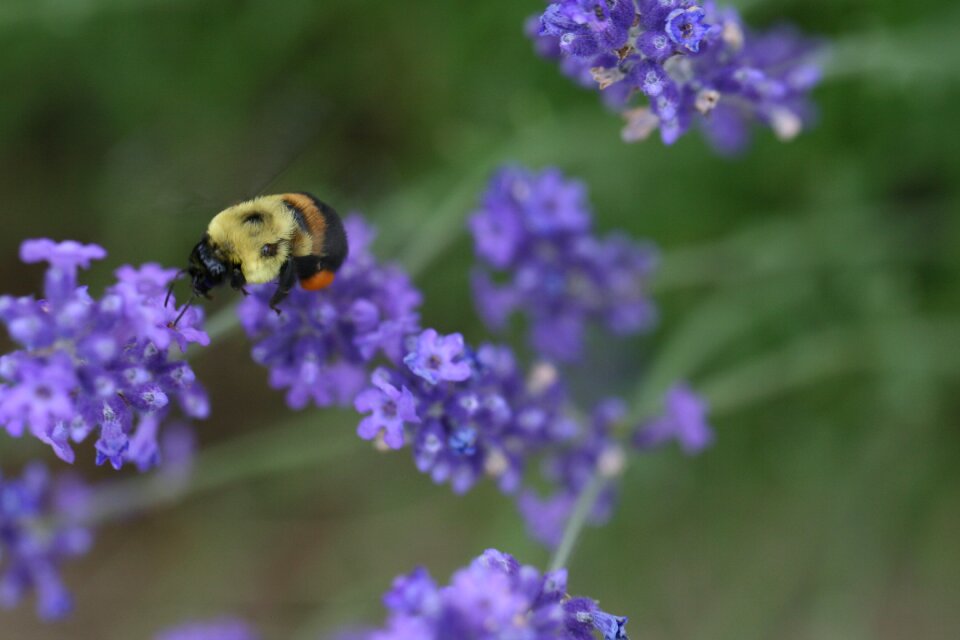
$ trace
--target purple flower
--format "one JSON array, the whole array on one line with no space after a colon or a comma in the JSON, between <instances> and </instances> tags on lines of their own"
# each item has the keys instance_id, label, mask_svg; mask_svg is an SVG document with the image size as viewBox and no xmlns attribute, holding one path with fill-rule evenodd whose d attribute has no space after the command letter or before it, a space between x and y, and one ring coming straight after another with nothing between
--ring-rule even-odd
<instances>
[{"instance_id":1,"label":"purple flower","mask_svg":"<svg viewBox=\"0 0 960 640\"><path fill-rule=\"evenodd\" d=\"M462 335L456 334L441 337L434 329L426 329L416 339L416 347L404 357L404 362L410 369L414 373L433 385L437 384L441 381L461 382L471 376L471 366L462 359L464 352L464 341Z\"/></svg>"},{"instance_id":2,"label":"purple flower","mask_svg":"<svg viewBox=\"0 0 960 640\"><path fill-rule=\"evenodd\" d=\"M674 438L686 454L691 455L699 453L713 442L714 434L712 427L706 422L707 406L706 401L694 392L686 384L680 383L673 386L666 394L664 415L649 421L638 429L634 435L633 444L640 449L649 449L659 447Z\"/></svg>"},{"instance_id":3,"label":"purple flower","mask_svg":"<svg viewBox=\"0 0 960 640\"><path fill-rule=\"evenodd\" d=\"M48 261L43 298L0 296L0 320L21 349L0 357L0 424L15 438L27 432L52 447L57 456L70 463L76 458L72 446L97 433L95 447L98 465L107 462L119 469L128 460L145 470L156 462L156 438L159 425L174 405L188 418L205 418L209 411L206 395L186 362L170 359L169 350L175 344L183 351L191 343L206 344L210 341L201 328L202 313L191 308L175 329L170 325L178 313L174 305L165 305L166 289L177 273L150 263L139 268L124 266L116 271L117 281L96 301L77 281L78 270L106 254L100 247L72 242L56 243L46 239L24 241L20 256L27 262Z\"/></svg>"},{"instance_id":4,"label":"purple flower","mask_svg":"<svg viewBox=\"0 0 960 640\"><path fill-rule=\"evenodd\" d=\"M565 410L565 396L555 374L542 381L533 376L525 382L510 349L485 344L475 351L464 347L459 336L441 336L430 329L411 340L411 351L403 361L408 364L381 368L374 372L371 386L358 396L356 404L358 411L371 414L361 420L358 432L365 439L381 437L388 447L397 448L406 443L411 444L416 466L438 483L449 482L457 493L467 492L484 474L495 477L503 491L513 492L518 489L525 461L533 454L572 436L574 428ZM442 366L423 365L424 355L443 350ZM451 361L454 367L442 374Z\"/></svg>"},{"instance_id":5,"label":"purple flower","mask_svg":"<svg viewBox=\"0 0 960 640\"><path fill-rule=\"evenodd\" d=\"M601 89L605 103L628 119L622 138L629 142L643 140L659 127L663 143L673 144L696 123L704 129L710 142L722 153L737 152L746 145L751 121L766 124L782 140L792 139L813 121L813 109L807 97L821 77L815 44L790 28L778 28L762 34L746 30L734 9L717 9L713 2L698 4L691 0L624 0L615 3L570 1L551 3L540 18L540 30L526 29L540 55L561 61L561 70L582 86ZM649 108L634 103L634 95L647 95Z\"/></svg>"},{"instance_id":6,"label":"purple flower","mask_svg":"<svg viewBox=\"0 0 960 640\"><path fill-rule=\"evenodd\" d=\"M568 637L580 640L592 640L594 637L593 630L599 631L605 640L628 640L625 629L628 618L609 614L600 610L596 602L586 598L572 598L563 603L565 617L570 634Z\"/></svg>"},{"instance_id":7,"label":"purple flower","mask_svg":"<svg viewBox=\"0 0 960 640\"><path fill-rule=\"evenodd\" d=\"M532 538L551 548L558 546L577 499L597 473L610 479L619 475L625 465L625 453L612 432L626 414L626 408L620 400L611 398L599 403L594 409L585 427L579 427L577 436L564 441L547 453L541 465L542 474L553 491L548 497L542 498L532 490L525 490L516 502ZM598 498L588 518L588 522L595 526L605 524L611 517L617 496L612 484L607 486Z\"/></svg>"},{"instance_id":8,"label":"purple flower","mask_svg":"<svg viewBox=\"0 0 960 640\"><path fill-rule=\"evenodd\" d=\"M408 576L398 578L384 599L389 614L384 629L351 634L357 640L438 640L450 638L474 638L478 640L585 640L594 638L593 631L599 631L606 640L625 639L626 618L614 616L601 611L595 601L585 598L570 598L567 594L567 573L564 569L542 575L535 567L521 565L508 554L490 548L466 567L455 572L447 586L438 587L423 568Z\"/></svg>"},{"instance_id":9,"label":"purple flower","mask_svg":"<svg viewBox=\"0 0 960 640\"><path fill-rule=\"evenodd\" d=\"M251 287L251 294L241 305L238 313L243 327L254 343L252 354L254 360L270 370L269 380L271 387L288 389L286 399L289 406L298 410L312 403L318 406L349 405L364 385L368 375L370 363L379 353L395 364L404 352L404 337L419 330L418 308L422 298L401 268L380 264L369 250L374 233L358 215L352 215L344 221L351 245L350 254L338 273L333 285L322 291L307 291L296 287L281 305L282 314L278 315L268 306L273 289L268 286Z\"/></svg>"},{"instance_id":10,"label":"purple flower","mask_svg":"<svg viewBox=\"0 0 960 640\"><path fill-rule=\"evenodd\" d=\"M221 618L208 621L190 622L170 628L159 633L155 636L155 640L257 640L261 637L250 625L240 619L232 618Z\"/></svg>"},{"instance_id":11,"label":"purple flower","mask_svg":"<svg viewBox=\"0 0 960 640\"><path fill-rule=\"evenodd\" d=\"M405 387L398 389L388 382L389 374L381 370L374 375L372 380L376 388L363 390L356 398L355 407L360 413L372 412L360 422L357 431L359 436L367 441L381 436L386 445L393 449L400 449L404 443L404 425L421 423L416 411L416 401L410 390Z\"/></svg>"},{"instance_id":12,"label":"purple flower","mask_svg":"<svg viewBox=\"0 0 960 640\"><path fill-rule=\"evenodd\" d=\"M0 472L0 607L9 608L17 606L30 590L36 594L37 613L44 620L60 619L69 613L72 607L72 598L59 578L59 569L65 560L86 553L92 543L92 533L79 524L87 508L89 497L86 487L73 477L64 477L53 482L43 465L33 464L26 468L19 479L4 477Z\"/></svg>"},{"instance_id":13,"label":"purple flower","mask_svg":"<svg viewBox=\"0 0 960 640\"><path fill-rule=\"evenodd\" d=\"M635 16L635 8L632 0L563 0L550 4L541 18L541 34L557 37L562 50L576 56L585 56L594 55L604 51L617 49L625 45Z\"/></svg>"},{"instance_id":14,"label":"purple flower","mask_svg":"<svg viewBox=\"0 0 960 640\"><path fill-rule=\"evenodd\" d=\"M702 7L696 6L674 9L666 18L666 31L672 41L692 52L698 52L700 43L708 31L708 26L703 24L706 13Z\"/></svg>"},{"instance_id":15,"label":"purple flower","mask_svg":"<svg viewBox=\"0 0 960 640\"><path fill-rule=\"evenodd\" d=\"M517 506L526 525L528 533L531 538L550 548L555 548L560 545L565 527L573 511L577 495L573 493L561 491L547 498L542 498L535 492L531 490L526 490L517 498Z\"/></svg>"},{"instance_id":16,"label":"purple flower","mask_svg":"<svg viewBox=\"0 0 960 640\"><path fill-rule=\"evenodd\" d=\"M517 310L529 317L530 341L538 353L565 362L579 358L584 334L589 321L599 321L615 334L628 335L649 329L657 316L645 292L646 282L656 265L656 252L651 246L635 243L620 235L597 238L592 231L592 215L582 183L566 179L556 168L537 173L521 168L505 168L495 174L478 210L468 221L481 265L473 274L474 296L482 317L492 329L502 328L511 314Z\"/></svg>"}]
</instances>

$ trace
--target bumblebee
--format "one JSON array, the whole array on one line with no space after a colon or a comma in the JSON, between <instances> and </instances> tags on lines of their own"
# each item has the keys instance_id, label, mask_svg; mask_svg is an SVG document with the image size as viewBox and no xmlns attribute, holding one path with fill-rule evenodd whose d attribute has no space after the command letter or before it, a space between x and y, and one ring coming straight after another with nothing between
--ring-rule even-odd
<instances>
[{"instance_id":1,"label":"bumblebee","mask_svg":"<svg viewBox=\"0 0 960 640\"><path fill-rule=\"evenodd\" d=\"M348 249L347 237L340 217L333 208L307 193L288 193L258 197L232 206L220 212L210 221L207 231L191 252L187 272L191 278L194 297L210 298L210 290L225 284L246 294L245 285L277 281L277 288L270 300L270 307L279 313L277 306L289 293L298 281L305 290L321 290L333 284L335 274L347 257Z\"/></svg>"}]
</instances>

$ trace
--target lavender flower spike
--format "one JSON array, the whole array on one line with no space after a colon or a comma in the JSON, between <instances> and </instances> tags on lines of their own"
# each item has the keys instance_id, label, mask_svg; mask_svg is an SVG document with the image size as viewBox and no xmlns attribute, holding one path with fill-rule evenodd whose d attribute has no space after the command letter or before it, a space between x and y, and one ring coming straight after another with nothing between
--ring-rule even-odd
<instances>
[{"instance_id":1,"label":"lavender flower spike","mask_svg":"<svg viewBox=\"0 0 960 640\"><path fill-rule=\"evenodd\" d=\"M0 608L13 608L31 591L35 592L37 613L43 620L57 620L68 614L72 607L72 598L59 578L59 569L64 560L87 553L92 543L92 533L79 524L89 501L87 489L74 478L66 477L53 481L42 465L32 464L26 468L19 479L6 477L0 472Z\"/></svg>"},{"instance_id":2,"label":"lavender flower spike","mask_svg":"<svg viewBox=\"0 0 960 640\"><path fill-rule=\"evenodd\" d=\"M540 55L560 60L562 71L580 85L600 89L607 105L624 116L627 123L622 135L629 143L647 138L658 127L664 144L673 144L695 124L702 127L713 146L724 154L741 150L748 143L750 122L768 125L781 140L790 140L813 122L814 112L808 96L821 77L816 44L790 28L778 28L762 34L747 29L734 9L718 9L714 3L689 0L568 0L549 4L539 20L540 30L528 30ZM645 95L650 100L646 105L636 97Z\"/></svg>"},{"instance_id":3,"label":"lavender flower spike","mask_svg":"<svg viewBox=\"0 0 960 640\"><path fill-rule=\"evenodd\" d=\"M482 317L492 329L502 328L511 314L517 311L528 317L531 344L537 352L551 360L572 361L579 358L588 323L599 323L616 335L630 335L652 328L657 315L646 293L646 284L657 264L657 253L650 244L640 244L618 234L599 239L592 229L592 214L583 183L565 178L557 168L538 172L518 167L500 169L492 179L479 209L469 220L479 264L473 275L474 297Z\"/></svg>"},{"instance_id":4,"label":"lavender flower spike","mask_svg":"<svg viewBox=\"0 0 960 640\"><path fill-rule=\"evenodd\" d=\"M317 406L349 405L366 382L371 361L381 352L390 362L397 362L403 354L404 337L419 330L418 308L421 303L421 295L399 267L379 263L369 249L375 232L357 215L350 215L344 222L351 246L350 254L338 272L336 282L324 291L306 291L296 287L281 305L282 314L278 315L270 308L271 287L261 286L251 287L251 295L241 304L238 313L243 328L254 343L252 354L254 360L269 369L269 382L272 387L287 390L286 401L291 408L300 409L312 403Z\"/></svg>"},{"instance_id":5,"label":"lavender flower spike","mask_svg":"<svg viewBox=\"0 0 960 640\"><path fill-rule=\"evenodd\" d=\"M166 288L177 272L151 263L138 268L123 266L116 271L117 282L97 301L77 281L78 271L106 254L99 246L42 239L24 241L20 256L27 262L48 262L43 298L0 296L0 320L21 349L0 357L0 424L15 438L27 432L52 447L56 455L69 463L75 460L72 444L82 442L96 432L95 450L98 465L108 462L118 470L128 460L145 469L158 462L156 439L159 424L175 405L190 418L205 418L209 410L206 395L188 364L168 357L174 343L183 351L191 343L206 344L210 341L201 328L202 313L191 308L175 329L170 325L177 313L175 305L166 305Z\"/></svg>"},{"instance_id":6,"label":"lavender flower spike","mask_svg":"<svg viewBox=\"0 0 960 640\"><path fill-rule=\"evenodd\" d=\"M357 640L444 640L450 638L473 638L480 640L522 639L527 640L587 640L595 638L594 631L600 632L605 640L621 640L627 638L624 628L627 619L602 612L595 601L585 598L570 598L567 594L567 571L563 570L542 574L532 566L523 566L508 554L490 548L468 566L455 572L447 586L438 587L424 569L418 569L409 575L398 578L383 600L389 611L384 629L350 635Z\"/></svg>"}]
</instances>

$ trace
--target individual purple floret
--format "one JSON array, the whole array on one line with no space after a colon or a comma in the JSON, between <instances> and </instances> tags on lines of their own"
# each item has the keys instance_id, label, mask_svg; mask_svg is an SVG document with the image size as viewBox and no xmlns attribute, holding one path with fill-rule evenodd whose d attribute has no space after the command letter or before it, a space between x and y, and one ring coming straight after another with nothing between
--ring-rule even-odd
<instances>
[{"instance_id":1,"label":"individual purple floret","mask_svg":"<svg viewBox=\"0 0 960 640\"><path fill-rule=\"evenodd\" d=\"M165 305L166 289L177 273L150 263L138 268L124 266L116 271L117 280L99 300L92 298L85 287L77 284L77 271L106 254L99 246L44 240L26 240L21 247L21 258L28 263L48 261L43 298L0 296L0 320L21 349L0 357L0 425L17 438L27 431L50 446L61 459L72 463L75 456L72 446L96 432L95 448L98 465L109 461L118 470L126 460L145 470L158 462L156 435L159 424L175 404L187 418L205 418L209 411L207 396L186 361L171 359L170 348L175 344L183 351L191 343L207 344L209 340L201 328L202 313L190 308L175 329L170 326L178 312L173 304Z\"/></svg>"},{"instance_id":2,"label":"individual purple floret","mask_svg":"<svg viewBox=\"0 0 960 640\"><path fill-rule=\"evenodd\" d=\"M72 598L61 581L58 570L65 560L86 553L92 544L92 532L79 524L86 510L89 498L88 491L75 477L64 477L54 481L41 464L32 464L25 469L19 478L6 477L0 472L0 607L7 609L17 606L31 591L35 594L37 614L44 620L60 619L69 613L72 607Z\"/></svg>"},{"instance_id":3,"label":"individual purple floret","mask_svg":"<svg viewBox=\"0 0 960 640\"><path fill-rule=\"evenodd\" d=\"M671 440L676 440L684 452L690 455L699 453L713 442L714 434L712 427L706 422L707 402L685 384L681 383L672 387L666 394L664 414L642 425L635 433L633 439L634 445L641 449L652 449L663 445Z\"/></svg>"},{"instance_id":4,"label":"individual purple floret","mask_svg":"<svg viewBox=\"0 0 960 640\"><path fill-rule=\"evenodd\" d=\"M490 548L466 567L455 572L447 586L438 587L423 568L396 579L392 589L383 597L388 616L384 629L352 634L356 640L443 640L455 638L470 638L476 640L593 640L598 632L606 640L626 639L625 626L627 618L610 615L600 610L595 600L584 598L570 598L567 594L567 573L565 569L543 574L533 567L521 565L508 554Z\"/></svg>"},{"instance_id":5,"label":"individual purple floret","mask_svg":"<svg viewBox=\"0 0 960 640\"><path fill-rule=\"evenodd\" d=\"M592 230L592 214L583 183L566 179L558 169L548 169L538 173L514 166L500 170L492 179L479 209L469 221L480 266L473 274L474 295L480 313L490 328L503 328L512 312L522 312L529 320L530 341L536 351L549 358L562 361L576 360L581 354L584 330L589 322L598 322L617 335L629 335L651 328L657 315L646 293L646 284L657 264L657 253L650 244L638 244L623 236L614 234L599 239Z\"/></svg>"},{"instance_id":6,"label":"individual purple floret","mask_svg":"<svg viewBox=\"0 0 960 640\"><path fill-rule=\"evenodd\" d=\"M221 618L207 621L190 622L170 628L159 633L155 636L155 640L258 640L260 636L253 627L240 619L232 618Z\"/></svg>"},{"instance_id":7,"label":"individual purple floret","mask_svg":"<svg viewBox=\"0 0 960 640\"><path fill-rule=\"evenodd\" d=\"M459 334L442 336L429 329L410 339L410 351L399 366L378 368L372 375L372 386L359 394L354 404L359 412L369 414L361 422L357 432L363 439L378 440L393 450L410 443L418 470L430 474L436 483L449 482L458 494L467 491L484 474L497 478L503 491L514 492L518 487L525 462L532 453L573 436L575 427L565 412L565 394L555 375L524 380L510 349L485 344L475 351L466 348ZM428 361L435 355L439 361L435 366Z\"/></svg>"},{"instance_id":8,"label":"individual purple floret","mask_svg":"<svg viewBox=\"0 0 960 640\"><path fill-rule=\"evenodd\" d=\"M416 339L416 347L404 357L404 362L411 371L432 385L436 385L440 381L462 382L471 376L472 372L470 364L463 359L464 349L464 340L460 334L453 334L446 336L440 336L434 329L426 329Z\"/></svg>"},{"instance_id":9,"label":"individual purple floret","mask_svg":"<svg viewBox=\"0 0 960 640\"><path fill-rule=\"evenodd\" d=\"M272 388L287 389L286 401L290 407L300 409L312 403L318 406L348 405L365 385L369 375L369 363L380 353L393 362L398 362L403 353L403 340L406 335L418 331L421 294L415 289L406 273L397 266L380 264L369 250L375 233L357 214L344 220L350 243L350 254L338 272L334 284L322 291L307 291L296 287L280 306L282 312L279 316L270 308L269 301L274 288L265 286L251 287L251 293L240 306L238 313L245 331L254 342L252 353L253 359L270 370L269 381Z\"/></svg>"},{"instance_id":10,"label":"individual purple floret","mask_svg":"<svg viewBox=\"0 0 960 640\"><path fill-rule=\"evenodd\" d=\"M780 27L760 34L746 29L735 9L718 9L713 1L700 4L690 0L566 0L550 3L538 21L538 30L526 29L541 56L561 60L562 71L583 86L599 88L607 104L623 115L627 123L622 137L629 142L645 139L658 127L665 144L672 144L696 122L702 126L712 144L721 152L732 153L741 150L749 140L749 124L756 121L769 126L781 140L790 140L811 124L814 113L808 95L821 79L817 45L791 28ZM646 106L633 99L641 94L649 98Z\"/></svg>"},{"instance_id":11,"label":"individual purple floret","mask_svg":"<svg viewBox=\"0 0 960 640\"><path fill-rule=\"evenodd\" d=\"M552 493L544 499L532 490L524 490L518 498L518 506L531 537L549 547L553 548L559 545L566 525L573 511L577 498L596 475L611 478L618 476L625 465L625 454L613 432L626 415L626 407L619 399L607 399L596 406L586 426L576 438L570 439L547 454L541 466L543 475L552 488ZM608 483L596 501L588 519L588 523L598 526L606 523L612 514L617 495L614 486Z\"/></svg>"}]
</instances>

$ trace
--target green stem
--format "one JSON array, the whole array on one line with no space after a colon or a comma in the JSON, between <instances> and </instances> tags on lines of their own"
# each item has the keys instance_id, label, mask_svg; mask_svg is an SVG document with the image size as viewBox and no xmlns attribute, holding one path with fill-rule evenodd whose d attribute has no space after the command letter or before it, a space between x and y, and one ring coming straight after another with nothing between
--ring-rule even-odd
<instances>
[{"instance_id":1,"label":"green stem","mask_svg":"<svg viewBox=\"0 0 960 640\"><path fill-rule=\"evenodd\" d=\"M593 510L597 500L608 482L607 478L596 472L578 497L572 514L566 525L561 541L549 564L548 571L556 571L566 566L568 560L589 517Z\"/></svg>"}]
</instances>

